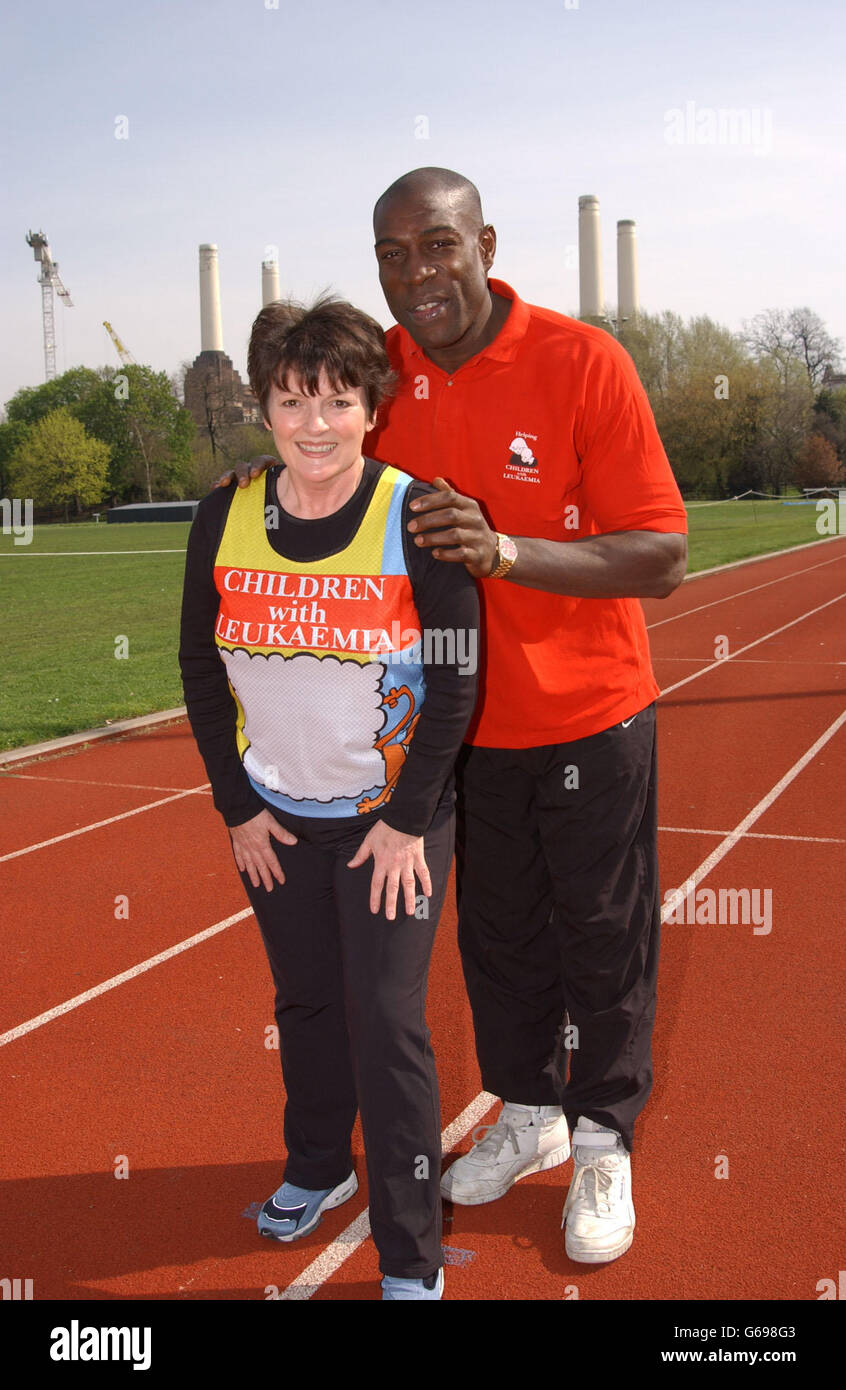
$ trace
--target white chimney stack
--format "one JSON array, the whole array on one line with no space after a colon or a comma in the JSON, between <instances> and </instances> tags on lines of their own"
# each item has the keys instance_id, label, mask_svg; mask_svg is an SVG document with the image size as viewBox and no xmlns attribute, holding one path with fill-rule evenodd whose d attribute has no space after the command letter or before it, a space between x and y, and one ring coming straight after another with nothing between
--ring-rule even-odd
<instances>
[{"instance_id":1,"label":"white chimney stack","mask_svg":"<svg viewBox=\"0 0 846 1390\"><path fill-rule=\"evenodd\" d=\"M580 316L601 318L604 313L602 289L599 200L595 195L584 195L579 197L579 262Z\"/></svg>"},{"instance_id":2,"label":"white chimney stack","mask_svg":"<svg viewBox=\"0 0 846 1390\"><path fill-rule=\"evenodd\" d=\"M262 307L277 301L281 298L280 290L278 261L274 260L263 260L262 265Z\"/></svg>"},{"instance_id":3,"label":"white chimney stack","mask_svg":"<svg viewBox=\"0 0 846 1390\"><path fill-rule=\"evenodd\" d=\"M213 244L202 244L199 248L199 266L201 321L201 351L223 352L223 344L218 265L218 247Z\"/></svg>"},{"instance_id":4,"label":"white chimney stack","mask_svg":"<svg viewBox=\"0 0 846 1390\"><path fill-rule=\"evenodd\" d=\"M618 303L617 314L620 327L626 319L634 320L638 314L639 306L637 264L636 225L634 221L629 219L617 221L617 257Z\"/></svg>"}]
</instances>

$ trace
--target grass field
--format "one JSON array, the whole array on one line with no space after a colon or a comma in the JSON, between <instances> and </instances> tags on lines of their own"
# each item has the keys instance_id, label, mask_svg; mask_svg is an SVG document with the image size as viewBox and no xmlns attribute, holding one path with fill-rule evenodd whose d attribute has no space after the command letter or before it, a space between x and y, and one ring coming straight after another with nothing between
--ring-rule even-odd
<instances>
[{"instance_id":1,"label":"grass field","mask_svg":"<svg viewBox=\"0 0 846 1390\"><path fill-rule=\"evenodd\" d=\"M183 698L177 663L179 610L188 523L163 523L112 525L90 523L36 526L31 546L16 546L12 535L0 534L0 592L5 625L0 703L0 748L9 749L180 705ZM780 501L690 504L690 572L818 539L814 506L786 506Z\"/></svg>"}]
</instances>

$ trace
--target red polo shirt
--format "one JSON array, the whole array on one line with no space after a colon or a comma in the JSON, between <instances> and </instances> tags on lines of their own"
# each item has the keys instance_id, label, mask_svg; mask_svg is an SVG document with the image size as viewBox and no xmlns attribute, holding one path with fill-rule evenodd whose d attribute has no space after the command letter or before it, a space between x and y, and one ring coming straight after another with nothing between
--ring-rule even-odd
<instances>
[{"instance_id":1,"label":"red polo shirt","mask_svg":"<svg viewBox=\"0 0 846 1390\"><path fill-rule=\"evenodd\" d=\"M685 509L632 360L611 334L523 301L503 282L490 278L490 289L513 302L504 326L489 346L449 375L430 360L399 325L388 331L388 351L401 380L395 397L380 412L380 424L367 438L364 451L428 481L442 475L459 491L478 500L492 528L514 535L568 542L588 536L628 530L686 533ZM554 595L502 580L481 580L484 661L479 700L467 738L482 746L524 748L568 741L591 735L635 714L657 696L642 609L638 599L588 599Z\"/></svg>"}]
</instances>

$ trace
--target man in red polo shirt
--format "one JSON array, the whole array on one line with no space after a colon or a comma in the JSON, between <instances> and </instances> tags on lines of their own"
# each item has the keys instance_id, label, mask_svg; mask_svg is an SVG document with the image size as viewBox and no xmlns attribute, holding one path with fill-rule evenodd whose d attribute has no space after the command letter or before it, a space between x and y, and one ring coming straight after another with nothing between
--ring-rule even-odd
<instances>
[{"instance_id":1,"label":"man in red polo shirt","mask_svg":"<svg viewBox=\"0 0 846 1390\"><path fill-rule=\"evenodd\" d=\"M459 939L483 1085L505 1102L496 1124L442 1179L443 1196L466 1205L495 1200L520 1178L566 1161L573 1131L574 1173L564 1210L567 1254L591 1264L618 1258L631 1244L634 1226L630 1166L634 1121L649 1096L659 929L655 771L655 684L639 597L665 597L682 581L686 564L686 514L632 360L604 331L523 302L507 284L489 277L497 241L472 183L448 169L418 169L397 180L375 204L374 226L380 282L397 324L386 337L400 383L383 421L366 441L367 452L436 484L438 491L415 502L414 540L446 563L463 563L480 582L485 642L479 700L460 768L458 864Z\"/></svg>"}]
</instances>

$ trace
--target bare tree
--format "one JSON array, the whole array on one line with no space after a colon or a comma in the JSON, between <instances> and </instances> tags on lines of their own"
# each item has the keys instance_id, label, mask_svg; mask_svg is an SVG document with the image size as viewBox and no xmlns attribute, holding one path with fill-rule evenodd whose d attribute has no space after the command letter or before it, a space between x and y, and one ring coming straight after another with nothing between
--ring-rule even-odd
<instances>
[{"instance_id":1,"label":"bare tree","mask_svg":"<svg viewBox=\"0 0 846 1390\"><path fill-rule=\"evenodd\" d=\"M796 354L802 358L812 386L815 390L821 386L827 368L837 366L841 343L830 336L819 316L807 306L792 310L788 318L788 324Z\"/></svg>"},{"instance_id":2,"label":"bare tree","mask_svg":"<svg viewBox=\"0 0 846 1390\"><path fill-rule=\"evenodd\" d=\"M799 365L804 371L813 390L817 390L821 385L827 367L836 365L841 344L829 335L821 318L806 305L789 311L774 309L765 311L743 325L745 342L757 359L770 358L777 367L784 387Z\"/></svg>"}]
</instances>

